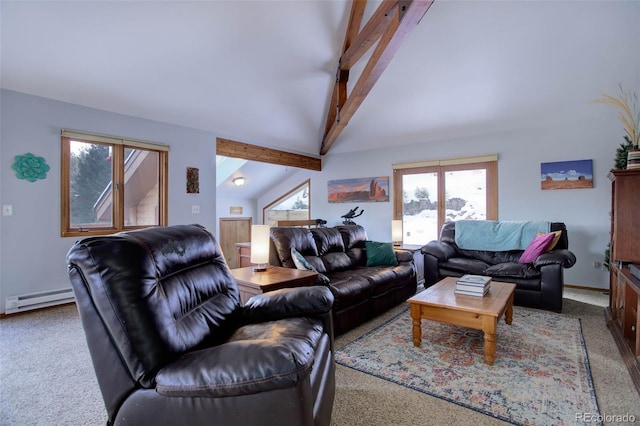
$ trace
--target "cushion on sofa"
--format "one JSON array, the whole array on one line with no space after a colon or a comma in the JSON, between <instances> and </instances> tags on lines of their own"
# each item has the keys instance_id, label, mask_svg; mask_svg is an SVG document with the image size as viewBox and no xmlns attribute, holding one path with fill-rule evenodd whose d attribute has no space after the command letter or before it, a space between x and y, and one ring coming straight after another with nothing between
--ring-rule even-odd
<instances>
[{"instance_id":1,"label":"cushion on sofa","mask_svg":"<svg viewBox=\"0 0 640 426\"><path fill-rule=\"evenodd\" d=\"M365 229L359 225L340 225L335 227L338 229L342 236L347 256L349 257L353 266L366 266L366 255L364 242L368 239Z\"/></svg>"},{"instance_id":2,"label":"cushion on sofa","mask_svg":"<svg viewBox=\"0 0 640 426\"><path fill-rule=\"evenodd\" d=\"M540 273L538 269L532 267L530 263L522 264L524 263L509 262L489 266L485 271L485 274L493 277L503 277L524 278L526 279L539 277Z\"/></svg>"},{"instance_id":3,"label":"cushion on sofa","mask_svg":"<svg viewBox=\"0 0 640 426\"><path fill-rule=\"evenodd\" d=\"M482 275L484 274L486 269L491 265L480 260L470 258L454 257L444 262L441 263L441 266L449 270L458 271L471 274Z\"/></svg>"},{"instance_id":4,"label":"cushion on sofa","mask_svg":"<svg viewBox=\"0 0 640 426\"><path fill-rule=\"evenodd\" d=\"M555 248L562 234L562 231L553 231L552 234L554 234L554 237L546 249L545 252L549 252ZM541 233L537 235L543 235L543 233Z\"/></svg>"},{"instance_id":5,"label":"cushion on sofa","mask_svg":"<svg viewBox=\"0 0 640 426\"><path fill-rule=\"evenodd\" d=\"M366 266L397 266L398 262L394 251L392 243L388 243L371 241L365 241L365 245L367 261Z\"/></svg>"},{"instance_id":6,"label":"cushion on sofa","mask_svg":"<svg viewBox=\"0 0 640 426\"><path fill-rule=\"evenodd\" d=\"M544 253L546 249L550 244L556 235L552 233L546 233L548 234L537 235L526 248L519 260L519 263L530 263L534 261L540 254Z\"/></svg>"},{"instance_id":7,"label":"cushion on sofa","mask_svg":"<svg viewBox=\"0 0 640 426\"><path fill-rule=\"evenodd\" d=\"M412 267L409 265L401 265L393 268L387 267L370 267L360 268L363 274L372 284L372 296L380 296L401 286L402 282L407 279L407 274L410 274ZM405 278L400 278L402 276Z\"/></svg>"},{"instance_id":8,"label":"cushion on sofa","mask_svg":"<svg viewBox=\"0 0 640 426\"><path fill-rule=\"evenodd\" d=\"M365 230L362 226L358 225L341 225L336 227L341 234L345 245L345 250L349 251L350 249L357 248L364 248L364 242L368 239L367 234Z\"/></svg>"},{"instance_id":9,"label":"cushion on sofa","mask_svg":"<svg viewBox=\"0 0 640 426\"><path fill-rule=\"evenodd\" d=\"M331 274L331 282L329 288L334 297L334 304L333 306L335 310L340 310L346 307L356 305L366 301L370 298L373 291L373 287L367 277L361 275L360 271L352 270L346 270Z\"/></svg>"},{"instance_id":10,"label":"cushion on sofa","mask_svg":"<svg viewBox=\"0 0 640 426\"><path fill-rule=\"evenodd\" d=\"M276 254L282 266L292 268L296 268L291 255L291 248L294 247L302 254L307 257L312 256L319 256L311 233L308 228L285 227L271 227L270 232L271 239L275 248Z\"/></svg>"},{"instance_id":11,"label":"cushion on sofa","mask_svg":"<svg viewBox=\"0 0 640 426\"><path fill-rule=\"evenodd\" d=\"M303 270L307 270L318 273L318 279L316 280L317 284L327 285L330 281L329 278L325 275L320 272L325 270L321 269L320 271L315 267L301 254L293 247L291 249L291 256L294 263L297 269ZM314 256L312 259L317 261L321 267L323 264L319 259L319 258Z\"/></svg>"},{"instance_id":12,"label":"cushion on sofa","mask_svg":"<svg viewBox=\"0 0 640 426\"><path fill-rule=\"evenodd\" d=\"M316 245L317 251L319 256L323 256L328 253L339 252L345 252L345 247L341 233L336 228L315 228L310 230Z\"/></svg>"},{"instance_id":13,"label":"cushion on sofa","mask_svg":"<svg viewBox=\"0 0 640 426\"><path fill-rule=\"evenodd\" d=\"M291 247L291 256L294 263L297 269L303 270L307 270L317 272L316 268L311 265L295 248L296 247Z\"/></svg>"},{"instance_id":14,"label":"cushion on sofa","mask_svg":"<svg viewBox=\"0 0 640 426\"><path fill-rule=\"evenodd\" d=\"M322 262L327 273L331 273L348 269L354 268L352 259L344 252L331 252L333 253L328 253L321 257Z\"/></svg>"}]
</instances>

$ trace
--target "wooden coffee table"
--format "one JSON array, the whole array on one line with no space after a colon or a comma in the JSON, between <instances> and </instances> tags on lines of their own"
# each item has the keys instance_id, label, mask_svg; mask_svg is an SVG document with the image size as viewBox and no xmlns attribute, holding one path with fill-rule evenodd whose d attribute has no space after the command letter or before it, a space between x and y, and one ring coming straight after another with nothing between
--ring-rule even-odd
<instances>
[{"instance_id":1,"label":"wooden coffee table","mask_svg":"<svg viewBox=\"0 0 640 426\"><path fill-rule=\"evenodd\" d=\"M492 281L489 293L483 297L463 295L454 293L457 277L447 277L408 300L413 325L412 329L414 346L419 347L421 343L421 319L427 319L480 330L484 332L484 362L492 366L496 358L495 353L495 344L497 323L504 314L506 324L512 324L513 306L515 284Z\"/></svg>"}]
</instances>

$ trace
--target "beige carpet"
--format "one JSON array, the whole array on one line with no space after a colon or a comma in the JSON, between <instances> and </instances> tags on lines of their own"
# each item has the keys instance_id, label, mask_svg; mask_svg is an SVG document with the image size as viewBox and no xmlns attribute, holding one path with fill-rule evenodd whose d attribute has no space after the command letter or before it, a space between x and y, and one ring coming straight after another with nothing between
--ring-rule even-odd
<instances>
[{"instance_id":1,"label":"beige carpet","mask_svg":"<svg viewBox=\"0 0 640 426\"><path fill-rule=\"evenodd\" d=\"M70 306L12 316L0 321L0 425L100 425L106 423L106 416L75 306ZM505 423L470 410L345 367L337 365L337 385L332 424L344 426L455 424L494 425ZM603 310L608 298L600 292L566 289L564 312L581 318L584 336L587 346L600 412L606 415L632 414L640 423L640 398L631 381L611 335L605 325ZM368 323L337 338L336 345L340 347L403 309L398 307Z\"/></svg>"}]
</instances>

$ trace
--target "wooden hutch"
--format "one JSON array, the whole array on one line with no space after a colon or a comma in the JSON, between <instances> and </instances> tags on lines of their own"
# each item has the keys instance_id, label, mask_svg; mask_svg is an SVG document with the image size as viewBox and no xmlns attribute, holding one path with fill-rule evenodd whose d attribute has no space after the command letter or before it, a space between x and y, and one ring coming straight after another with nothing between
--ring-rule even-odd
<instances>
[{"instance_id":1,"label":"wooden hutch","mask_svg":"<svg viewBox=\"0 0 640 426\"><path fill-rule=\"evenodd\" d=\"M628 265L633 264L640 268L640 168L629 170L613 170L608 174L612 184L611 219L610 262L610 293L609 306L606 310L606 320L637 390L640 394L640 318L638 314L640 310L640 279L632 275Z\"/></svg>"}]
</instances>

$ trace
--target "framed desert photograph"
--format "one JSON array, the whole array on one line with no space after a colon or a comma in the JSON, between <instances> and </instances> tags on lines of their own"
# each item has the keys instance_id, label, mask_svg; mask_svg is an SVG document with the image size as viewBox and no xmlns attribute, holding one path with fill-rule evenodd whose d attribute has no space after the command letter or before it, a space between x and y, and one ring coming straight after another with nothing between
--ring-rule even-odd
<instances>
[{"instance_id":1,"label":"framed desert photograph","mask_svg":"<svg viewBox=\"0 0 640 426\"><path fill-rule=\"evenodd\" d=\"M384 177L380 177L358 178L328 181L328 203L334 203L359 202L389 202L389 176Z\"/></svg>"},{"instance_id":2,"label":"framed desert photograph","mask_svg":"<svg viewBox=\"0 0 640 426\"><path fill-rule=\"evenodd\" d=\"M581 160L541 163L541 190L569 189L593 188L593 160Z\"/></svg>"}]
</instances>

